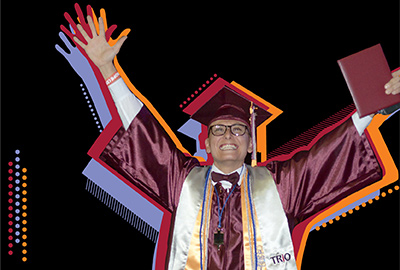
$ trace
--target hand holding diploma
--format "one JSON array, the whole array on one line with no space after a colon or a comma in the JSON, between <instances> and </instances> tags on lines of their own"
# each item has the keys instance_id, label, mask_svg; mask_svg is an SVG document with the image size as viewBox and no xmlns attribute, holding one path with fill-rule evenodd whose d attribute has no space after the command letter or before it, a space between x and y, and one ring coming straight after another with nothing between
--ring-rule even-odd
<instances>
[{"instance_id":1,"label":"hand holding diploma","mask_svg":"<svg viewBox=\"0 0 400 270\"><path fill-rule=\"evenodd\" d=\"M396 95L400 93L400 70L398 70L392 73L393 78L384 86L385 88L385 93L388 95L393 94L391 95Z\"/></svg>"},{"instance_id":2,"label":"hand holding diploma","mask_svg":"<svg viewBox=\"0 0 400 270\"><path fill-rule=\"evenodd\" d=\"M368 115L374 114L378 112L382 114L389 114L394 111L400 102L400 88L400 71L396 71L392 73L386 59L380 44L378 44L364 50L341 59L338 62L357 109L358 114L361 118Z\"/></svg>"}]
</instances>

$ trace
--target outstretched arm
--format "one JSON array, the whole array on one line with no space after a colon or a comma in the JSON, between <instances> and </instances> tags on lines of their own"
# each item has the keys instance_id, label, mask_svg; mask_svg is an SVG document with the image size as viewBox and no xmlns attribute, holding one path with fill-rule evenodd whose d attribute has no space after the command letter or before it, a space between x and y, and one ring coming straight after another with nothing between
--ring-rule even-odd
<instances>
[{"instance_id":1,"label":"outstretched arm","mask_svg":"<svg viewBox=\"0 0 400 270\"><path fill-rule=\"evenodd\" d=\"M360 119L355 112L351 117L354 124L353 126L348 115L337 123L332 130L326 133L324 130L318 135L319 139L309 147L296 152L287 160L273 161L267 165L276 180L278 189L281 195L283 205L291 220L292 227L299 222L337 201L381 179L383 172L379 163L379 159L373 149L374 147L363 132L373 118L369 116ZM396 95L400 93L400 69L392 73L393 78L381 89L388 95Z\"/></svg>"},{"instance_id":2,"label":"outstretched arm","mask_svg":"<svg viewBox=\"0 0 400 270\"><path fill-rule=\"evenodd\" d=\"M107 26L107 21L104 9L100 10L100 17L97 21L95 14L90 6L86 7L88 15L85 19L81 10L77 3L75 7L80 22L77 26L69 14L65 13L65 17L70 24L75 34L73 34L62 25L61 28L74 42L81 53L98 68L102 74L105 80L117 71L113 64L113 62L122 45L126 39L130 29L125 29L116 40L112 39L111 35L116 28L116 25L112 25L109 29ZM126 130L143 105L131 92L122 80L118 80L113 85L109 85L109 89L112 96L122 122Z\"/></svg>"},{"instance_id":3,"label":"outstretched arm","mask_svg":"<svg viewBox=\"0 0 400 270\"><path fill-rule=\"evenodd\" d=\"M160 124L161 117L155 117L154 113L158 114L155 110L151 111L140 102L127 86L122 79L118 79L108 86L113 98L125 128L120 128L101 154L99 158L130 182L171 211L176 208L183 182L187 175L194 166L198 166L198 161L194 158L185 155L177 145L166 130L164 125ZM99 68L105 80L116 71L113 61L127 37L119 37L114 45L107 41L111 30L107 28L104 18L99 18L97 27L92 10L88 7L89 16L85 19L77 3L75 7L81 24L76 25L68 14L64 15L74 30L75 35L62 26L62 30L76 43L79 50L92 62L90 66Z\"/></svg>"}]
</instances>

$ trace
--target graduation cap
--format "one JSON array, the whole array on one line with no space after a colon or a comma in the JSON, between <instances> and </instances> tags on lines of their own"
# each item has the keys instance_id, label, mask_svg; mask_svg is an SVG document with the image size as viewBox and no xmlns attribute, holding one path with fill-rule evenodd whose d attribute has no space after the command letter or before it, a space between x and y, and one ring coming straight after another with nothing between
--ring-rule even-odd
<instances>
[{"instance_id":1,"label":"graduation cap","mask_svg":"<svg viewBox=\"0 0 400 270\"><path fill-rule=\"evenodd\" d=\"M282 112L278 109L249 91L235 83L235 85L229 83L221 78L219 78L205 90L192 102L186 107L183 111L191 116L191 118L209 127L211 123L217 120L236 120L245 124L251 132L253 145L252 162L252 166L256 166L256 156L257 152L256 143L256 128L270 119L270 121L277 116L275 112L278 112L278 116Z\"/></svg>"},{"instance_id":2,"label":"graduation cap","mask_svg":"<svg viewBox=\"0 0 400 270\"><path fill-rule=\"evenodd\" d=\"M242 122L250 128L251 124L250 118L252 117L250 110L252 105L258 108L256 114L255 123L257 127L272 115L261 107L254 105L252 101L225 85L213 96L198 109L195 113L191 115L191 118L207 126L209 126L214 121L223 119L228 120L237 120Z\"/></svg>"}]
</instances>

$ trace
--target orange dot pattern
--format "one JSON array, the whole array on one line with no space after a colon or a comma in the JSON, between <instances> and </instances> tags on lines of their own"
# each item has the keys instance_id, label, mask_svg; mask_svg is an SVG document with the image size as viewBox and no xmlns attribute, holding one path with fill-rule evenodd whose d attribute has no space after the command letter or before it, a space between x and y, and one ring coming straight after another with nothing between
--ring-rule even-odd
<instances>
[{"instance_id":1,"label":"orange dot pattern","mask_svg":"<svg viewBox=\"0 0 400 270\"><path fill-rule=\"evenodd\" d=\"M22 216L23 218L22 223L23 225L22 230L24 233L22 236L22 246L24 247L22 251L23 256L21 261L25 262L28 260L26 256L28 252L26 248L28 246L27 239L28 238L27 234L27 230L28 230L26 226L28 222L27 219L28 214L27 211L28 207L27 202L28 201L27 197L26 197L28 193L27 189L28 185L28 178L26 174L27 172L27 168L22 168L22 174L23 172L22 179L23 181L22 186L23 190L22 191L23 198L22 199L23 204L22 207L23 213L22 211Z\"/></svg>"},{"instance_id":2,"label":"orange dot pattern","mask_svg":"<svg viewBox=\"0 0 400 270\"><path fill-rule=\"evenodd\" d=\"M333 224L334 221L335 220L338 221L343 217L343 218L347 216L347 214L351 214L350 215L354 213L354 210L357 211L361 210L360 209L360 206L357 206L353 209L351 209L346 212L341 214L340 216L336 216L335 219L330 219L328 222L329 224ZM387 195L387 193L390 194L394 193L393 189L389 188L386 194L386 192L381 192L380 196L377 196L373 199L375 200L370 199L368 200L368 204L372 204L375 201L377 201L381 198L379 197L385 198ZM321 227L325 228L327 227L327 223L323 223L322 226L317 226L315 229L317 230L315 231L320 231L321 229ZM399 184L394 187L394 190L398 191L400 188ZM368 205L365 202L361 204L362 207L366 207Z\"/></svg>"},{"instance_id":3,"label":"orange dot pattern","mask_svg":"<svg viewBox=\"0 0 400 270\"><path fill-rule=\"evenodd\" d=\"M8 228L7 242L8 250L8 255L15 256L20 252L22 262L26 262L28 259L27 255L29 253L27 248L28 244L27 240L29 239L28 230L28 210L29 208L27 194L28 196L28 186L30 185L27 174L28 170L27 168L21 166L21 151L16 149L14 158L8 162L8 196L7 200L8 204L8 222L7 220ZM19 246L23 248L18 248Z\"/></svg>"}]
</instances>

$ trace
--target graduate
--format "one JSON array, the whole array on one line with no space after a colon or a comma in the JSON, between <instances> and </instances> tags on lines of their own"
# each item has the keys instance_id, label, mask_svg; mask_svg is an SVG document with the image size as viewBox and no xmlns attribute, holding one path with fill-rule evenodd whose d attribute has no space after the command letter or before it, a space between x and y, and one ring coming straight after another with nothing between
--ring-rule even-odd
<instances>
[{"instance_id":1,"label":"graduate","mask_svg":"<svg viewBox=\"0 0 400 270\"><path fill-rule=\"evenodd\" d=\"M206 151L212 155L214 162L212 166L201 166L196 158L187 156L180 152L162 127L140 100L135 97L121 78L112 63L127 37L123 37L112 47L106 42L103 19L99 18L99 33L96 32L92 18L88 15L87 20L92 37L78 23L77 28L85 40L74 37L74 41L85 50L89 58L100 70L109 88L123 124L99 157L128 180L166 208L173 214L166 266L170 269L297 269L291 236L292 229L301 221L356 191L381 179L382 171L370 144L363 132L371 121L372 115L360 119L356 113L347 117L343 123L319 139L309 150L297 152L288 160L271 162L265 167L253 167L245 164L245 157L254 150L255 127L265 121L270 116L261 105L235 91L235 87L226 82L211 99L205 102L191 117L208 127L208 137L205 141ZM388 94L396 94L400 92L399 74L393 73L393 78L383 89Z\"/></svg>"}]
</instances>

